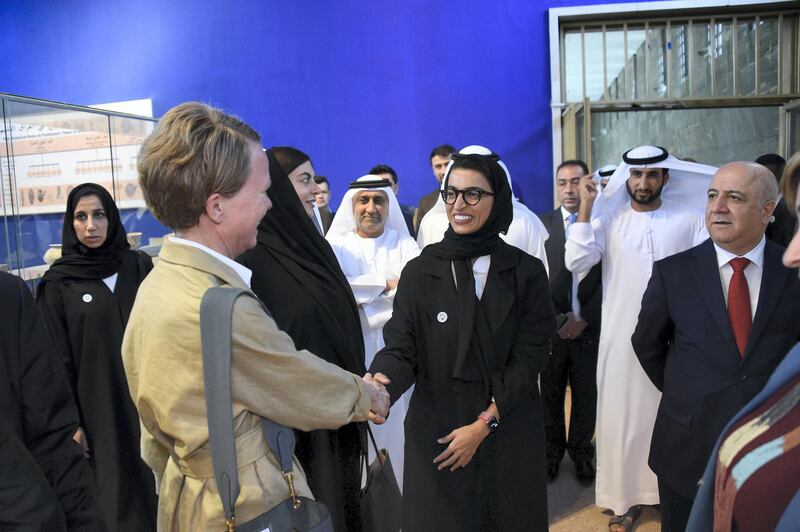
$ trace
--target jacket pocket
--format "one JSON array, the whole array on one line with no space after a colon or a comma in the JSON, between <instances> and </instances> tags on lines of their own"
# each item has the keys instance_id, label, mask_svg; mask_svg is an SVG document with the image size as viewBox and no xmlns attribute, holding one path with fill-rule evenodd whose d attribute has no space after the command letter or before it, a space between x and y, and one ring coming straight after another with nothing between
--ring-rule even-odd
<instances>
[{"instance_id":1,"label":"jacket pocket","mask_svg":"<svg viewBox=\"0 0 800 532\"><path fill-rule=\"evenodd\" d=\"M663 401L663 405L664 413L673 421L687 430L691 429L693 418L693 412L682 408L668 401Z\"/></svg>"}]
</instances>

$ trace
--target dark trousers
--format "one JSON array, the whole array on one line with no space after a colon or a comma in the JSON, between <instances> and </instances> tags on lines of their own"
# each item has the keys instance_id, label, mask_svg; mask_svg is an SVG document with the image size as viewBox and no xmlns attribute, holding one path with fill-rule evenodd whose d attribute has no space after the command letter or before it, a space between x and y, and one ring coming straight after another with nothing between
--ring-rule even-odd
<instances>
[{"instance_id":1,"label":"dark trousers","mask_svg":"<svg viewBox=\"0 0 800 532\"><path fill-rule=\"evenodd\" d=\"M685 532L693 503L693 499L689 499L675 491L665 484L664 484L659 477L658 484L661 514L661 532Z\"/></svg>"},{"instance_id":2,"label":"dark trousers","mask_svg":"<svg viewBox=\"0 0 800 532\"><path fill-rule=\"evenodd\" d=\"M583 335L576 340L564 340L556 335L553 339L553 350L547 365L541 376L541 388L544 411L548 463L561 461L566 450L574 462L591 461L595 453L591 441L595 430L597 395L596 376L598 346L597 337L583 338ZM571 389L571 408L568 440L566 432L564 406L566 390L568 383Z\"/></svg>"}]
</instances>

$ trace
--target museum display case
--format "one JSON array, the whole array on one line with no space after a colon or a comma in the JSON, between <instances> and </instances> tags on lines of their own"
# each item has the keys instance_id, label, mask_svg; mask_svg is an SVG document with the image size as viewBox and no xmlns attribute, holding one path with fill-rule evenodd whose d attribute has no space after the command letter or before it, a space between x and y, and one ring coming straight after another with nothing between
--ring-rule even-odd
<instances>
[{"instance_id":1,"label":"museum display case","mask_svg":"<svg viewBox=\"0 0 800 532\"><path fill-rule=\"evenodd\" d=\"M0 268L32 281L40 277L48 267L45 256L51 261L58 257L64 211L68 194L77 184L94 182L108 189L120 209L123 222L133 244L145 244L169 232L147 212L138 182L136 162L141 144L155 126L156 119L0 93L2 118L0 146Z\"/></svg>"}]
</instances>

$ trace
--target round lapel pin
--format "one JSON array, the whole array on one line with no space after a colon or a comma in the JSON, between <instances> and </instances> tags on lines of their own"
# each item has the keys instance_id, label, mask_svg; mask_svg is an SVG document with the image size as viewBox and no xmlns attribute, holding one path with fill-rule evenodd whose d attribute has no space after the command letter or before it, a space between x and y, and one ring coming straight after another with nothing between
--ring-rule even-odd
<instances>
[{"instance_id":1,"label":"round lapel pin","mask_svg":"<svg viewBox=\"0 0 800 532\"><path fill-rule=\"evenodd\" d=\"M437 315L437 318L438 322L443 323L444 323L447 321L448 317L447 313L443 312L439 312Z\"/></svg>"},{"instance_id":2,"label":"round lapel pin","mask_svg":"<svg viewBox=\"0 0 800 532\"><path fill-rule=\"evenodd\" d=\"M82 296L82 300L86 303L90 303L93 299L92 295L87 293Z\"/></svg>"}]
</instances>

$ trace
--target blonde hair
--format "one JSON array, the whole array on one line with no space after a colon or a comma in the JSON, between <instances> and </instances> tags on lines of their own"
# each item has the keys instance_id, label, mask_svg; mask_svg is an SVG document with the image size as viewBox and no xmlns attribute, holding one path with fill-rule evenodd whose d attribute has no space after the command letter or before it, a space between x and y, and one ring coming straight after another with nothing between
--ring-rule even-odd
<instances>
[{"instance_id":1,"label":"blonde hair","mask_svg":"<svg viewBox=\"0 0 800 532\"><path fill-rule=\"evenodd\" d=\"M261 144L260 135L249 126L237 118L205 104L196 102L187 102L172 108L164 115L153 132L142 145L138 158L139 182L148 206L159 221L172 229L179 230L195 226L204 212L207 198L216 193L226 197L234 195L243 185L249 171L250 159L248 141Z\"/></svg>"}]
</instances>

